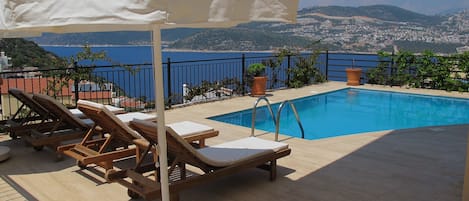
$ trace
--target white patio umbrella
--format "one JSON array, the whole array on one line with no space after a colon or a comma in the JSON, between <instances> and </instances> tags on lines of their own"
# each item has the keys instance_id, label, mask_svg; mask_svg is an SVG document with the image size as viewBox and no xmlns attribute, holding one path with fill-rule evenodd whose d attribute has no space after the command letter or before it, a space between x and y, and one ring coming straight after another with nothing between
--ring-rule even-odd
<instances>
[{"instance_id":1,"label":"white patio umbrella","mask_svg":"<svg viewBox=\"0 0 469 201\"><path fill-rule=\"evenodd\" d=\"M298 6L298 0L199 0L195 1L183 0L32 0L28 1L22 0L0 0L0 33L6 35L16 33L40 33L44 32L61 33L118 31L153 31L153 59L155 83L156 107L158 118L158 133L165 133L163 79L160 30L165 28L188 27L229 27L240 23L252 21L266 21L295 22ZM169 194L167 164L166 135L158 135L160 162L162 200L169 200Z\"/></svg>"}]
</instances>

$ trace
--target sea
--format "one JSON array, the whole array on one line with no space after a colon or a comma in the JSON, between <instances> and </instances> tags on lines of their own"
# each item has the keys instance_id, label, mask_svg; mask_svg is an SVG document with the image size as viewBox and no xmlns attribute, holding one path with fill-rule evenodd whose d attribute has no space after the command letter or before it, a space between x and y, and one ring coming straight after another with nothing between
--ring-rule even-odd
<instances>
[{"instance_id":1,"label":"sea","mask_svg":"<svg viewBox=\"0 0 469 201\"><path fill-rule=\"evenodd\" d=\"M352 66L376 66L377 56L372 54L358 54L336 53L327 55L321 54L318 59L320 63L322 72L325 72L325 65L328 64L328 80L345 81L345 73L344 68ZM167 62L169 58L172 63L183 63L187 61L198 61L202 60L208 63L212 60L232 58L241 58L244 54L246 58L259 58L272 56L274 52L250 52L228 51L219 52L213 51L191 51L169 50L163 49L162 54L162 61ZM90 48L94 52L105 52L107 56L111 59L113 63L128 64L152 64L152 46L94 46ZM142 78L137 77L133 77L128 80L120 79L116 79L112 81L123 89L127 96L138 98L144 96L148 100L154 100L153 81L141 81L144 80L153 80L152 73L146 72L140 72ZM220 80L229 76L236 76L241 77L239 70L239 66L235 68L226 68L224 71L210 72L210 68L204 68L206 72L199 72L201 68L198 68L196 72L187 70L181 71L185 74L193 74L191 75L183 75L178 77L172 74L170 75L176 79L185 79L184 83L200 84L202 80L206 79L206 75L210 74L212 79L216 79ZM46 50L52 52L61 57L67 58L73 56L83 51L83 47L75 46L41 46ZM175 84L170 85L172 91L176 93L182 93L182 81L176 80ZM197 65L187 65L187 68L196 68L205 62L198 62ZM109 65L109 62L96 62L95 65ZM165 83L165 97L168 98L168 87ZM107 71L112 70L123 70L118 68L108 68ZM281 79L285 79L286 73L279 75ZM229 73L230 69L237 72ZM167 76L165 69L163 76ZM86 63L81 64L86 66Z\"/></svg>"},{"instance_id":2,"label":"sea","mask_svg":"<svg viewBox=\"0 0 469 201\"><path fill-rule=\"evenodd\" d=\"M99 52L104 51L109 58L116 62L124 64L135 64L152 63L152 46L98 46L91 48L93 52ZM272 52L248 52L226 51L194 51L172 50L167 51L163 50L162 53L162 59L164 63L169 58L173 62L177 62L201 60L209 60L225 58L231 58L240 57L244 54L248 56L267 56L272 55ZM83 50L83 47L73 46L41 46L46 50L52 52L61 57L69 57L75 55Z\"/></svg>"}]
</instances>

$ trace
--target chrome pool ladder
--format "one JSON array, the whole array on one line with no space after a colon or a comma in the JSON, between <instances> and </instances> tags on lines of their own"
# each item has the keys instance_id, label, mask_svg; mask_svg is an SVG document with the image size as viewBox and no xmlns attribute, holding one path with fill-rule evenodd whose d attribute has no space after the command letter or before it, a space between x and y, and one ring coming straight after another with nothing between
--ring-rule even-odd
<instances>
[{"instance_id":1,"label":"chrome pool ladder","mask_svg":"<svg viewBox=\"0 0 469 201\"><path fill-rule=\"evenodd\" d=\"M280 118L281 112L286 104L289 104L294 114L301 131L301 137L304 138L304 131L300 118L294 105L290 100L286 100L281 103L277 111L277 115L274 114L269 100L264 96L258 98L254 104L252 113L251 132L251 136L254 136L255 125L256 113L257 106L259 102L263 100L267 103L267 107L274 123L276 128L275 135L275 141L278 141L279 130L280 126Z\"/></svg>"},{"instance_id":2,"label":"chrome pool ladder","mask_svg":"<svg viewBox=\"0 0 469 201\"><path fill-rule=\"evenodd\" d=\"M252 114L251 131L251 136L254 136L255 125L256 113L257 105L258 105L260 101L264 100L267 104L267 107L269 111L275 126L277 127L277 125L274 113L273 112L270 102L265 96L260 96L255 102L253 108Z\"/></svg>"}]
</instances>

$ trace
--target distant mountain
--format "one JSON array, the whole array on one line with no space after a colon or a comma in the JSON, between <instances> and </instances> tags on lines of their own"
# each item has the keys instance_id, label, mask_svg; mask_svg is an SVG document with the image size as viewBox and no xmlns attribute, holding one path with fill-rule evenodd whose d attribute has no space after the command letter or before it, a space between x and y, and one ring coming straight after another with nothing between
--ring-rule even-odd
<instances>
[{"instance_id":1,"label":"distant mountain","mask_svg":"<svg viewBox=\"0 0 469 201\"><path fill-rule=\"evenodd\" d=\"M430 16L422 14L417 13L394 6L386 5L372 5L370 6L350 7L332 6L318 7L306 8L299 11L299 15L307 13L319 13L331 16L349 17L356 16L362 16L379 19L384 21L405 22L410 22L424 24L438 24L442 22L444 18L440 16Z\"/></svg>"},{"instance_id":2,"label":"distant mountain","mask_svg":"<svg viewBox=\"0 0 469 201\"><path fill-rule=\"evenodd\" d=\"M431 16L417 13L394 6L382 5L374 5L372 6L351 7L331 6L306 8L298 11L297 23L291 24L272 22L253 22L239 25L233 28L225 29L202 29L180 28L162 31L162 44L166 47L174 49L209 50L270 50L280 47L288 47L307 48L312 41L321 41L321 48L337 51L356 51L373 52L398 48L413 47L421 50L428 49L432 44L436 45L431 49L447 53L455 52L457 48L469 45L467 37L469 20L469 11L448 15L435 15ZM151 32L113 32L109 33L47 34L41 37L30 39L42 45L82 45L86 44L97 45L151 45Z\"/></svg>"},{"instance_id":3,"label":"distant mountain","mask_svg":"<svg viewBox=\"0 0 469 201\"><path fill-rule=\"evenodd\" d=\"M270 50L287 46L304 48L313 43L313 40L302 37L291 36L258 30L238 28L234 28L230 29L220 29L208 30L194 34L194 35L180 40L168 46L168 48L180 49L203 50L240 50L244 51L261 50Z\"/></svg>"},{"instance_id":4,"label":"distant mountain","mask_svg":"<svg viewBox=\"0 0 469 201\"><path fill-rule=\"evenodd\" d=\"M125 31L119 32L107 32L85 33L54 34L50 33L46 33L40 37L30 38L30 40L42 45L82 45L86 44L101 45L147 45L151 44L151 32ZM205 29L189 28L179 28L177 29L172 29L162 30L162 41L175 41L193 35Z\"/></svg>"},{"instance_id":5,"label":"distant mountain","mask_svg":"<svg viewBox=\"0 0 469 201\"><path fill-rule=\"evenodd\" d=\"M54 34L48 33L43 34L41 37L31 38L31 40L39 44L44 45L83 45L87 44L104 45L135 45L148 44L151 39L150 32L132 32L107 32L85 33Z\"/></svg>"},{"instance_id":6,"label":"distant mountain","mask_svg":"<svg viewBox=\"0 0 469 201\"><path fill-rule=\"evenodd\" d=\"M168 48L179 49L204 50L270 50L273 48L288 46L304 47L312 41L306 38L284 34L272 33L271 30L266 31L256 30L256 28L250 29L235 28L223 29L203 29L181 28L162 30L162 38L163 42ZM40 37L33 38L29 39L41 45L82 45L86 44L101 45L151 45L151 32L135 32L125 31L123 32L109 32L87 33L57 34L53 34L47 33Z\"/></svg>"}]
</instances>

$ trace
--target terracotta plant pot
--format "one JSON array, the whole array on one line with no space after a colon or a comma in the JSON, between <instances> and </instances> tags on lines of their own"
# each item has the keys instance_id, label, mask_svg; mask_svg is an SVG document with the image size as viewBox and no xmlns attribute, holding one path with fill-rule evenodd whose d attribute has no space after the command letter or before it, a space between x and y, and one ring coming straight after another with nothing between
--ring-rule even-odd
<instances>
[{"instance_id":1,"label":"terracotta plant pot","mask_svg":"<svg viewBox=\"0 0 469 201\"><path fill-rule=\"evenodd\" d=\"M254 77L254 79L251 88L251 95L254 96L261 96L265 95L266 85L267 81L267 77Z\"/></svg>"},{"instance_id":2,"label":"terracotta plant pot","mask_svg":"<svg viewBox=\"0 0 469 201\"><path fill-rule=\"evenodd\" d=\"M353 86L357 86L360 85L360 79L362 71L362 69L360 68L348 68L346 69L347 79L347 85Z\"/></svg>"}]
</instances>

